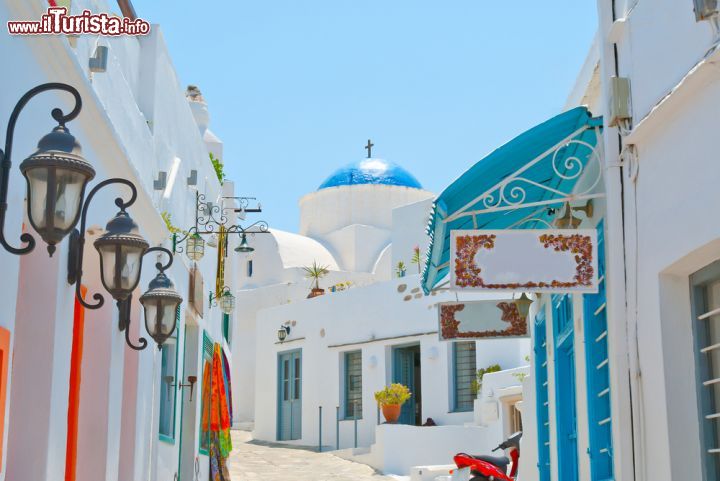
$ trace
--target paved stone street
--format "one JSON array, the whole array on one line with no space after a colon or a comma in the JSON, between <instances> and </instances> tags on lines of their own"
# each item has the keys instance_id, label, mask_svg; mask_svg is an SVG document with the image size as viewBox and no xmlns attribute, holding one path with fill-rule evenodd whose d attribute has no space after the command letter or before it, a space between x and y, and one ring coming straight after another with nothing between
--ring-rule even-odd
<instances>
[{"instance_id":1,"label":"paved stone street","mask_svg":"<svg viewBox=\"0 0 720 481\"><path fill-rule=\"evenodd\" d=\"M319 453L304 449L287 448L269 444L253 442L249 433L242 431L232 431L233 450L228 460L228 466L233 481L384 481L403 479L379 475L371 468L365 465L348 461L337 457L329 453Z\"/></svg>"}]
</instances>

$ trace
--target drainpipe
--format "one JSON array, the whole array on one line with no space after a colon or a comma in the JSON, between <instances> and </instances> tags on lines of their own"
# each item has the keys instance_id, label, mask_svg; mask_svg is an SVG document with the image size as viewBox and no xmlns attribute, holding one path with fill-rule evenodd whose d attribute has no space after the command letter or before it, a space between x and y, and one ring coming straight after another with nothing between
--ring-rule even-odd
<instances>
[{"instance_id":1,"label":"drainpipe","mask_svg":"<svg viewBox=\"0 0 720 481\"><path fill-rule=\"evenodd\" d=\"M603 139L605 169L604 173L607 209L606 218L606 249L607 259L606 272L609 354L611 365L612 436L613 442L614 472L616 481L645 481L641 468L643 461L637 443L641 436L642 429L639 423L639 378L637 364L637 342L635 317L629 315L627 300L627 262L624 199L625 193L621 155L623 143L617 129L605 127ZM607 105L608 93L606 79L619 74L618 45L606 43L606 33L616 17L615 0L610 7L606 1L597 0L600 35L601 77L603 81L603 105Z\"/></svg>"}]
</instances>

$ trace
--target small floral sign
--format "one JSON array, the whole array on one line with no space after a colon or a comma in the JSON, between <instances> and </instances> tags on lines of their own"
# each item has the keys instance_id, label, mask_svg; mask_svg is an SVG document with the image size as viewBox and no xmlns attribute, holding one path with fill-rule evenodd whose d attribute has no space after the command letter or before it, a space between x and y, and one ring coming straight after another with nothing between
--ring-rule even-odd
<instances>
[{"instance_id":1,"label":"small floral sign","mask_svg":"<svg viewBox=\"0 0 720 481\"><path fill-rule=\"evenodd\" d=\"M453 231L451 237L451 289L456 290L498 290L520 292L545 292L560 293L597 291L597 250L595 229L581 230L555 230Z\"/></svg>"},{"instance_id":2,"label":"small floral sign","mask_svg":"<svg viewBox=\"0 0 720 481\"><path fill-rule=\"evenodd\" d=\"M439 331L441 340L474 339L517 337L524 337L528 336L527 320L521 316L512 298L503 300L491 300L439 303Z\"/></svg>"}]
</instances>

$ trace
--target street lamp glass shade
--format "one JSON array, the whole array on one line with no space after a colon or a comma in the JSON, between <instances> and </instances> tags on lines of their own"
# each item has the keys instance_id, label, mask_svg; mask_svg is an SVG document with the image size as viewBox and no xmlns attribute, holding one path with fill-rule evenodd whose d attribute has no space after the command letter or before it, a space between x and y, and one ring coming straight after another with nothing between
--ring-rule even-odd
<instances>
[{"instance_id":1,"label":"street lamp glass shade","mask_svg":"<svg viewBox=\"0 0 720 481\"><path fill-rule=\"evenodd\" d=\"M252 253L255 249L248 244L247 238L245 233L243 233L241 237L241 242L239 246L234 249L236 252L245 253Z\"/></svg>"},{"instance_id":2,"label":"street lamp glass shade","mask_svg":"<svg viewBox=\"0 0 720 481\"><path fill-rule=\"evenodd\" d=\"M287 337L288 333L285 327L280 327L277 332L278 339L280 342L284 342Z\"/></svg>"},{"instance_id":3,"label":"street lamp glass shade","mask_svg":"<svg viewBox=\"0 0 720 481\"><path fill-rule=\"evenodd\" d=\"M224 292L219 296L218 300L218 304L222 312L226 314L230 314L233 312L235 305L235 296L232 295L229 290Z\"/></svg>"},{"instance_id":4,"label":"street lamp glass shade","mask_svg":"<svg viewBox=\"0 0 720 481\"><path fill-rule=\"evenodd\" d=\"M142 257L149 246L146 240L139 234L137 225L125 211L121 211L106 225L106 232L95 241L94 245L100 256L100 264L101 280L105 288L115 300L125 300L137 286L140 278L142 263Z\"/></svg>"},{"instance_id":5,"label":"street lamp glass shade","mask_svg":"<svg viewBox=\"0 0 720 481\"><path fill-rule=\"evenodd\" d=\"M523 292L519 298L514 301L516 307L520 316L524 319L526 319L529 313L530 307L533 301Z\"/></svg>"},{"instance_id":6,"label":"street lamp glass shade","mask_svg":"<svg viewBox=\"0 0 720 481\"><path fill-rule=\"evenodd\" d=\"M155 341L159 348L172 335L176 327L178 306L182 303L182 298L176 291L172 282L164 273L161 272L150 282L148 291L140 297L140 301L144 308L145 314L145 324L147 332Z\"/></svg>"},{"instance_id":7,"label":"street lamp glass shade","mask_svg":"<svg viewBox=\"0 0 720 481\"><path fill-rule=\"evenodd\" d=\"M43 137L38 144L38 149L20 164L20 170L26 179L28 192L27 197L28 206L27 210L30 223L48 245L48 250L52 256L56 246L76 225L80 216L86 185L96 175L93 167L82 157L80 145L64 126L58 126L49 134Z\"/></svg>"},{"instance_id":8,"label":"street lamp glass shade","mask_svg":"<svg viewBox=\"0 0 720 481\"><path fill-rule=\"evenodd\" d=\"M186 254L189 259L193 261L199 261L204 255L204 251L205 241L199 234L195 233L188 237L186 244Z\"/></svg>"}]
</instances>

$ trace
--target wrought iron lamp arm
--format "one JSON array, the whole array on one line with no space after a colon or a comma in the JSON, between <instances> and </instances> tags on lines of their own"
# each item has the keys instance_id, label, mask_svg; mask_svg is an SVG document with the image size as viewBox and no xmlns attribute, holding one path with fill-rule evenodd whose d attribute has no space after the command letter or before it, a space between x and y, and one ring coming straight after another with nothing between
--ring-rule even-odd
<instances>
[{"instance_id":1,"label":"wrought iron lamp arm","mask_svg":"<svg viewBox=\"0 0 720 481\"><path fill-rule=\"evenodd\" d=\"M197 227L192 227L186 231L182 237L178 237L178 234L176 233L173 234L172 243L173 241L173 253L181 253L184 251L183 247L179 245L189 237L195 233L199 233Z\"/></svg>"},{"instance_id":2,"label":"wrought iron lamp arm","mask_svg":"<svg viewBox=\"0 0 720 481\"><path fill-rule=\"evenodd\" d=\"M207 204L205 194L196 193L196 223L195 227L197 228L198 224L204 226L208 232L214 232L215 228L213 223L219 226L225 225L227 223L228 219L225 213L226 208L223 205ZM215 218L216 213L220 215L219 219Z\"/></svg>"},{"instance_id":3,"label":"wrought iron lamp arm","mask_svg":"<svg viewBox=\"0 0 720 481\"><path fill-rule=\"evenodd\" d=\"M265 233L269 233L269 226L267 222L261 220L254 223L244 228L239 225L234 225L228 228L226 232L229 233L250 234ZM255 231L250 231L253 227L257 227L259 229Z\"/></svg>"},{"instance_id":4,"label":"wrought iron lamp arm","mask_svg":"<svg viewBox=\"0 0 720 481\"><path fill-rule=\"evenodd\" d=\"M138 351L144 350L147 347L148 343L147 339L143 337L138 338L139 345L134 345L130 339L129 327L131 322L130 311L130 307L132 295L125 300L120 302L127 304L123 306L118 301L118 305L120 316L119 329L125 332L125 336L126 344L132 349ZM169 261L165 264L158 262L154 265L159 271L164 273L165 270L169 269L173 262L173 256L171 251L163 247L158 246L156 247L151 247L144 252L143 257L152 252L162 252L167 254Z\"/></svg>"},{"instance_id":5,"label":"wrought iron lamp arm","mask_svg":"<svg viewBox=\"0 0 720 481\"><path fill-rule=\"evenodd\" d=\"M94 187L89 193L84 202L82 209L79 234L76 240L77 244L75 248L71 247L71 251L75 250L75 269L73 279L68 279L75 282L76 290L76 297L80 304L89 309L98 309L104 305L104 297L99 293L95 293L92 298L98 301L94 304L90 304L85 301L81 295L82 269L82 265L84 253L85 234L88 208L95 194L104 187L114 184L122 184L128 186L131 191L131 196L129 200L124 202L121 197L115 198L115 203L123 212L137 200L137 190L134 184L130 180L119 178L112 178L101 182Z\"/></svg>"},{"instance_id":6,"label":"wrought iron lamp arm","mask_svg":"<svg viewBox=\"0 0 720 481\"><path fill-rule=\"evenodd\" d=\"M34 237L28 233L21 234L20 239L26 246L19 248L10 246L4 236L4 230L7 207L7 199L10 173L12 165L11 158L15 127L19 116L22 110L31 99L40 93L52 90L59 90L71 93L75 100L75 105L72 111L66 115L58 108L51 110L51 116L62 125L78 116L82 107L82 102L79 92L72 86L62 83L46 83L35 87L24 94L15 106L8 121L4 152L0 149L0 243L8 252L18 255L23 255L32 251L36 244Z\"/></svg>"},{"instance_id":7,"label":"wrought iron lamp arm","mask_svg":"<svg viewBox=\"0 0 720 481\"><path fill-rule=\"evenodd\" d=\"M174 259L172 252L168 249L160 246L152 247L147 249L143 255L143 257L148 254L152 252L162 252L168 255L168 263L163 265L160 261L156 263L155 266L159 271L164 273L166 270L170 268L173 263Z\"/></svg>"}]
</instances>

